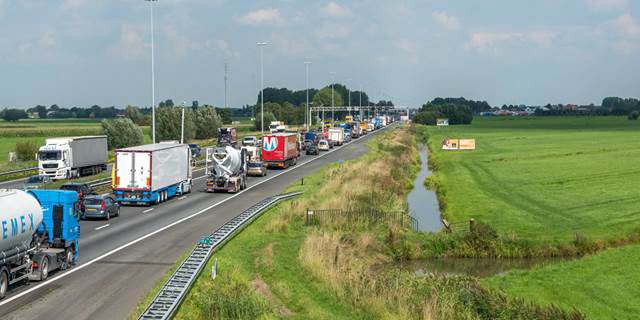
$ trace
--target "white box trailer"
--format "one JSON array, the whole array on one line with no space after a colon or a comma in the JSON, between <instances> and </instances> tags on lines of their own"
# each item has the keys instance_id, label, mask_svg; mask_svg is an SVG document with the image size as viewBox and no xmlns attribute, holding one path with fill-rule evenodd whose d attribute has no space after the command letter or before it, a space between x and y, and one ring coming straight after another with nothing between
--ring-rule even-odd
<instances>
[{"instance_id":1,"label":"white box trailer","mask_svg":"<svg viewBox=\"0 0 640 320\"><path fill-rule=\"evenodd\" d=\"M344 129L342 128L330 128L328 131L328 136L329 140L333 141L336 145L342 145L344 142L345 136Z\"/></svg>"},{"instance_id":2,"label":"white box trailer","mask_svg":"<svg viewBox=\"0 0 640 320\"><path fill-rule=\"evenodd\" d=\"M164 142L120 149L115 151L116 155L114 182L114 193L118 202L125 203L133 203L152 204L166 201L174 196L190 192L192 183L191 153L188 144L170 143Z\"/></svg>"},{"instance_id":3,"label":"white box trailer","mask_svg":"<svg viewBox=\"0 0 640 320\"><path fill-rule=\"evenodd\" d=\"M40 147L37 155L38 161L39 174L49 176L53 179L60 179L76 177L98 173L105 169L108 156L107 137L103 136L88 136L72 137L52 138L46 139L44 146Z\"/></svg>"}]
</instances>

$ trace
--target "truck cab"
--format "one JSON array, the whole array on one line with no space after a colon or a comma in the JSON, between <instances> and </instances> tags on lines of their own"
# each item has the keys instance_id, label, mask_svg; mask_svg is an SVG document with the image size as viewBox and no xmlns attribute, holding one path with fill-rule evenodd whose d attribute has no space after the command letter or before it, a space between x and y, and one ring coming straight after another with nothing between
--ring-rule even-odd
<instances>
[{"instance_id":1,"label":"truck cab","mask_svg":"<svg viewBox=\"0 0 640 320\"><path fill-rule=\"evenodd\" d=\"M69 177L70 157L71 150L68 144L48 144L39 148L37 155L39 174L48 176L54 179L63 179Z\"/></svg>"}]
</instances>

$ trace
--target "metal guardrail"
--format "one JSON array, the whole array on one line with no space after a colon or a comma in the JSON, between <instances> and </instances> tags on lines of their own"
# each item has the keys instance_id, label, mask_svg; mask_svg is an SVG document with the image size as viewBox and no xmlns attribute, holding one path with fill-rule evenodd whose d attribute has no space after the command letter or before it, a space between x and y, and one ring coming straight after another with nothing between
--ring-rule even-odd
<instances>
[{"instance_id":1,"label":"metal guardrail","mask_svg":"<svg viewBox=\"0 0 640 320\"><path fill-rule=\"evenodd\" d=\"M170 277L160 290L151 303L139 318L143 320L171 319L177 310L195 280L204 267L211 256L214 250L222 245L256 218L267 209L279 202L299 195L302 192L295 192L267 198L259 202L243 212L222 226L213 233L201 239L190 255L186 259Z\"/></svg>"},{"instance_id":2,"label":"metal guardrail","mask_svg":"<svg viewBox=\"0 0 640 320\"><path fill-rule=\"evenodd\" d=\"M4 176L16 174L26 172L38 170L38 167L29 167L31 168L27 168L14 170L2 172L0 172L0 176Z\"/></svg>"}]
</instances>

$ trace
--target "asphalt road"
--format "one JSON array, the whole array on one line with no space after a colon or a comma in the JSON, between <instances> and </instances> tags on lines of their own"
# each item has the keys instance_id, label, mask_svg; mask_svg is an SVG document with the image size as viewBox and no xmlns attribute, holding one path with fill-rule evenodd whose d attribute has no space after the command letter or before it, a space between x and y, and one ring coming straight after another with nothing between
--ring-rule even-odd
<instances>
[{"instance_id":1,"label":"asphalt road","mask_svg":"<svg viewBox=\"0 0 640 320\"><path fill-rule=\"evenodd\" d=\"M27 179L28 178L20 178L18 179L1 182L0 183L0 188L3 189L22 189ZM107 172L111 172L110 169L111 171L112 164L108 164L107 167ZM34 172L34 174L38 174L36 173Z\"/></svg>"},{"instance_id":2,"label":"asphalt road","mask_svg":"<svg viewBox=\"0 0 640 320\"><path fill-rule=\"evenodd\" d=\"M10 295L0 302L0 318L7 319L122 319L127 317L139 301L186 251L192 248L201 237L210 233L255 203L267 197L281 193L287 186L327 164L356 157L367 152L363 142L375 135L377 131L319 156L301 156L297 165L287 170L270 170L266 178L250 178L248 189L238 194L203 193L205 180L203 170L194 172L194 193L151 207L122 207L120 216L107 221L81 221L80 258L78 265L64 273L51 274L49 280L43 283L33 282L28 285L11 288Z\"/></svg>"}]
</instances>

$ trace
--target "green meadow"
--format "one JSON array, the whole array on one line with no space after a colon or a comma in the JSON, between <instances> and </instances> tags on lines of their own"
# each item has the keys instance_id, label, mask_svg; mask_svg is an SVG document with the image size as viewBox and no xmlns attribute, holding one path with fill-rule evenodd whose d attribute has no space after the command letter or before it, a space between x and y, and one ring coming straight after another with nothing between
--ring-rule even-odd
<instances>
[{"instance_id":1,"label":"green meadow","mask_svg":"<svg viewBox=\"0 0 640 320\"><path fill-rule=\"evenodd\" d=\"M577 233L590 239L611 239L640 229L640 190L638 186L640 171L638 164L640 157L640 122L620 117L594 117L476 118L470 126L426 127L429 136L430 160L436 168L436 178L444 208L444 216L452 221L466 221L471 218L488 223L502 234L515 234L520 238L543 242L551 241L566 242L573 240ZM473 151L441 151L441 141L445 138L475 138L477 150Z\"/></svg>"}]
</instances>

